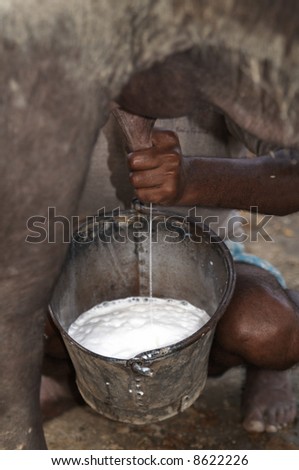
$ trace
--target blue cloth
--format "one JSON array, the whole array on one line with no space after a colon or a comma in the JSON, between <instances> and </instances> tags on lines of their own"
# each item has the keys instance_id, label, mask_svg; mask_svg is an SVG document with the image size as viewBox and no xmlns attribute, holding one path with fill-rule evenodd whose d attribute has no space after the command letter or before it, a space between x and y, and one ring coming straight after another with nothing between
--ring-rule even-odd
<instances>
[{"instance_id":1,"label":"blue cloth","mask_svg":"<svg viewBox=\"0 0 299 470\"><path fill-rule=\"evenodd\" d=\"M235 262L240 262L249 264L254 265L270 272L277 280L283 288L286 288L286 283L283 276L278 269L274 267L271 263L255 255L247 253L246 254L244 246L242 243L229 240L225 242L230 251Z\"/></svg>"}]
</instances>

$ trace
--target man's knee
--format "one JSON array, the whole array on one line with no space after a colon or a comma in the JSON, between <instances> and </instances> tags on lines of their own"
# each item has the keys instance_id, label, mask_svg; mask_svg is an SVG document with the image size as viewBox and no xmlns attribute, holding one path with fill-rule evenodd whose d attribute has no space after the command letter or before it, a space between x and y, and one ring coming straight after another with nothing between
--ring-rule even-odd
<instances>
[{"instance_id":1,"label":"man's knee","mask_svg":"<svg viewBox=\"0 0 299 470\"><path fill-rule=\"evenodd\" d=\"M270 274L258 268L244 265L237 269L237 280L235 292L232 301L219 325L216 337L223 347L243 358L244 362L261 367L281 369L287 368L299 361L299 317L294 305L287 294Z\"/></svg>"}]
</instances>

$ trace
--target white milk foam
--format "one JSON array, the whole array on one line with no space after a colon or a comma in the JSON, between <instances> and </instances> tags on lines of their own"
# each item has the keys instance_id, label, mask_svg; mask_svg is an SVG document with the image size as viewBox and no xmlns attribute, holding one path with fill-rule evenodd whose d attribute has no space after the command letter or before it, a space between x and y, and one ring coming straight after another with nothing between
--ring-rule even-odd
<instances>
[{"instance_id":1,"label":"white milk foam","mask_svg":"<svg viewBox=\"0 0 299 470\"><path fill-rule=\"evenodd\" d=\"M140 297L131 297L102 303L97 305L80 315L71 325L68 332L71 337L87 349L104 356L122 359L129 359L143 352L168 346L184 339L193 334L205 324L210 318L205 311L195 307L186 301L180 301L173 299L167 299Z\"/></svg>"}]
</instances>

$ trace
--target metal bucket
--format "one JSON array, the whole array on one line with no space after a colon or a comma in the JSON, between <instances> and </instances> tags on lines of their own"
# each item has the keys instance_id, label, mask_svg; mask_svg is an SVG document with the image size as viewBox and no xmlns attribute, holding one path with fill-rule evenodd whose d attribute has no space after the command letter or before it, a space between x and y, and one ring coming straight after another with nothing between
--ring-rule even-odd
<instances>
[{"instance_id":1,"label":"metal bucket","mask_svg":"<svg viewBox=\"0 0 299 470\"><path fill-rule=\"evenodd\" d=\"M149 296L149 215L131 211L123 211L116 215L98 217L82 226L74 237L61 275L56 286L50 305L51 315L62 335L76 371L78 388L84 399L94 410L114 420L136 424L143 424L166 419L189 407L198 397L205 386L209 353L216 325L228 305L233 292L235 277L231 255L222 241L206 227L190 219L163 212L153 211L152 235L153 297L186 300L198 307L205 309L210 317L209 321L193 335L171 346L145 352L127 360L101 356L86 349L71 338L67 332L70 325L80 314L101 302L133 296Z\"/></svg>"}]
</instances>

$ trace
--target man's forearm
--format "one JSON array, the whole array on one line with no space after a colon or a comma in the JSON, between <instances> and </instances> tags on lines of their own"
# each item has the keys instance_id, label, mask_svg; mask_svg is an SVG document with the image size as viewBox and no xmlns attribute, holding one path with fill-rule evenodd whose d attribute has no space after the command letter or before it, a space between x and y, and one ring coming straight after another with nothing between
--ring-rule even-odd
<instances>
[{"instance_id":1,"label":"man's forearm","mask_svg":"<svg viewBox=\"0 0 299 470\"><path fill-rule=\"evenodd\" d=\"M280 150L271 156L267 156L255 158L227 159L229 158L189 157L185 158L186 168L186 184L182 195L179 201L179 205L198 205L210 207L233 208L247 210L256 205L261 213L280 215L285 215L299 210L299 152Z\"/></svg>"}]
</instances>

